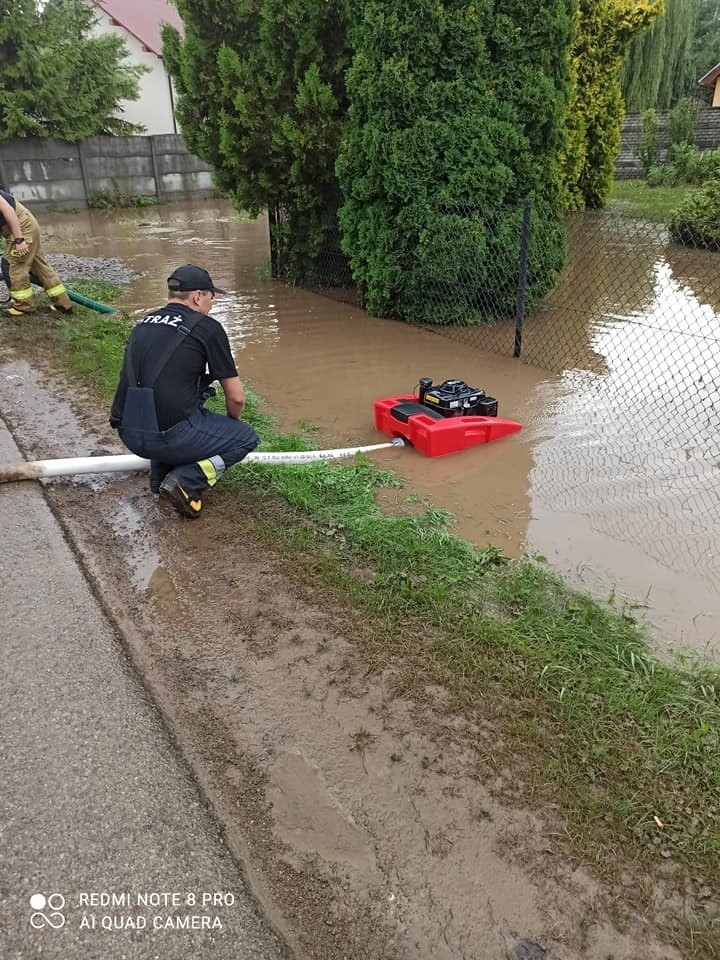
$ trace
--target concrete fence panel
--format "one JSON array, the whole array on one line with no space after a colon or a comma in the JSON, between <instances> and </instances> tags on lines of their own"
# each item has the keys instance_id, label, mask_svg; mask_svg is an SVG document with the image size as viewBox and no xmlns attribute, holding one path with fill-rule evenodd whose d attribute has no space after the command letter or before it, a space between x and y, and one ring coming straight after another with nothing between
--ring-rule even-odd
<instances>
[{"instance_id":1,"label":"concrete fence panel","mask_svg":"<svg viewBox=\"0 0 720 960\"><path fill-rule=\"evenodd\" d=\"M83 203L86 197L79 154L78 145L56 140L27 139L13 141L0 146L0 177L3 186L15 195L18 200L36 205L52 204L76 206Z\"/></svg>"},{"instance_id":2,"label":"concrete fence panel","mask_svg":"<svg viewBox=\"0 0 720 960\"><path fill-rule=\"evenodd\" d=\"M134 195L155 195L155 184L151 149L148 137L134 136L119 138L108 136L98 136L83 141L79 145L87 193L90 200L95 193Z\"/></svg>"},{"instance_id":3,"label":"concrete fence panel","mask_svg":"<svg viewBox=\"0 0 720 960\"><path fill-rule=\"evenodd\" d=\"M179 135L117 137L107 136L93 137L76 144L57 140L19 139L0 144L0 185L11 192L22 202L27 202L38 208L50 206L60 208L84 206L98 194L134 196L147 195L161 199L206 197L214 194L211 167L190 153Z\"/></svg>"},{"instance_id":4,"label":"concrete fence panel","mask_svg":"<svg viewBox=\"0 0 720 960\"><path fill-rule=\"evenodd\" d=\"M212 171L203 161L187 151L180 136L172 134L154 136L149 138L154 151L155 163L155 173L159 196L166 197L174 194L192 196L213 194Z\"/></svg>"}]
</instances>

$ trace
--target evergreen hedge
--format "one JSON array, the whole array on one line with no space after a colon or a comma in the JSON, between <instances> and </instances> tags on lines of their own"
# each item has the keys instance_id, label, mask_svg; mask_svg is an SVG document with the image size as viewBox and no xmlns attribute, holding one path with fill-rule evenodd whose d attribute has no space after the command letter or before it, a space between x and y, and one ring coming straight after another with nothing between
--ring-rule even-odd
<instances>
[{"instance_id":1,"label":"evergreen hedge","mask_svg":"<svg viewBox=\"0 0 720 960\"><path fill-rule=\"evenodd\" d=\"M568 50L573 36L574 0L506 0L502 5L486 0L437 2L433 0L366 0L355 3L350 38L354 56L347 80L350 109L337 167L346 201L340 212L344 248L371 312L418 322L471 323L484 318L488 299L496 310L512 310L515 298L522 200L529 196L534 203L537 242L531 258L529 296L539 296L552 286L564 260L564 233L558 221L561 192L557 158L564 141L564 120L570 93Z\"/></svg>"},{"instance_id":2,"label":"evergreen hedge","mask_svg":"<svg viewBox=\"0 0 720 960\"><path fill-rule=\"evenodd\" d=\"M568 209L600 208L605 205L611 189L615 160L620 150L624 108L619 77L628 42L649 26L663 10L664 0L579 0L576 34L572 49L573 93L567 116L568 140L562 165Z\"/></svg>"}]
</instances>

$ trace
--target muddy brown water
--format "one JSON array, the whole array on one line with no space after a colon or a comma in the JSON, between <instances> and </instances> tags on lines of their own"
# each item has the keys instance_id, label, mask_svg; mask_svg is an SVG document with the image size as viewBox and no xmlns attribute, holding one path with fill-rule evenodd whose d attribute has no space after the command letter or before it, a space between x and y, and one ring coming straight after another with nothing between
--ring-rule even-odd
<instances>
[{"instance_id":1,"label":"muddy brown water","mask_svg":"<svg viewBox=\"0 0 720 960\"><path fill-rule=\"evenodd\" d=\"M667 257L657 245L648 250L646 269L634 271L615 286L615 300L587 297L572 322L586 332L580 352L568 349L578 338L548 337L534 367L428 331L370 317L356 308L270 279L266 220L239 217L224 200L130 211L44 214L48 250L86 256L117 257L143 275L125 289L120 305L134 315L163 301L165 277L181 262L203 264L229 295L218 299L213 313L225 324L235 349L240 373L264 397L283 428L295 431L312 428L319 447L378 442L372 419L373 399L412 390L421 376L459 377L500 398L500 413L525 425L518 436L434 461L405 448L375 456L406 479L406 488L383 494L386 506L403 508L413 493L456 515L456 533L482 546L491 541L511 555L538 554L572 581L617 604L638 602L661 651L691 649L720 656L720 560L717 547L720 427L709 418L689 439L682 420L695 415L685 402L667 403L662 398L691 396L699 381L712 384L717 371L718 323L711 279L716 261L707 255ZM586 280L616 269L577 242L558 296L579 276ZM670 306L679 324L684 314L697 318L691 331L707 348L684 346L678 358L676 340L666 321L652 325ZM633 365L646 371L629 390L623 372ZM617 245L617 267L627 259L627 250ZM646 324L642 340L632 333L638 323ZM548 323L562 323L559 309Z\"/></svg>"}]
</instances>

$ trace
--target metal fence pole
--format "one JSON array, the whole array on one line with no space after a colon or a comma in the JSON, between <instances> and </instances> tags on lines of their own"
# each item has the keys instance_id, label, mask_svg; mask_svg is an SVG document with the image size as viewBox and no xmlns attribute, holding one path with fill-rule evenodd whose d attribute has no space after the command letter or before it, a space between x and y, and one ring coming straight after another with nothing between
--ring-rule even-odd
<instances>
[{"instance_id":1,"label":"metal fence pole","mask_svg":"<svg viewBox=\"0 0 720 960\"><path fill-rule=\"evenodd\" d=\"M523 201L523 215L520 248L517 297L516 302L515 331L513 357L520 358L522 350L522 338L526 299L528 263L531 225L532 200L528 198Z\"/></svg>"},{"instance_id":2,"label":"metal fence pole","mask_svg":"<svg viewBox=\"0 0 720 960\"><path fill-rule=\"evenodd\" d=\"M279 241L277 233L277 229L279 222L278 209L276 205L270 205L268 208L268 217L269 239L271 266L271 277L277 279L281 277L280 268L280 264Z\"/></svg>"}]
</instances>

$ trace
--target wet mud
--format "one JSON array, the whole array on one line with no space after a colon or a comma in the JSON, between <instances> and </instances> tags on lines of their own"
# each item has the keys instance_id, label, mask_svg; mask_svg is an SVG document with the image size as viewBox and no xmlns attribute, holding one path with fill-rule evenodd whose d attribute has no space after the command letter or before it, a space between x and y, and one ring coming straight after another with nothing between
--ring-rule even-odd
<instances>
[{"instance_id":1,"label":"wet mud","mask_svg":"<svg viewBox=\"0 0 720 960\"><path fill-rule=\"evenodd\" d=\"M602 242L583 242L582 231L571 239L571 262L542 315L529 320L524 341L530 364L511 360L512 327L506 329L507 356L485 352L479 332L445 331L440 334L372 318L354 307L270 279L266 220L245 220L222 201L141 210L44 215L49 249L87 256L115 256L140 275L123 292L121 305L133 315L164 299L164 279L180 261L201 262L230 294L216 301L214 313L225 324L234 346L242 379L254 384L286 429L311 431L320 447L379 441L372 424L373 399L412 390L420 376L459 377L499 398L501 414L524 423L523 433L446 458L429 460L408 449L376 456L406 479L406 489L383 494L382 505L402 510L413 495L455 514L457 533L482 547L490 541L511 555L539 554L571 581L647 622L659 653L694 651L720 658L720 555L718 551L720 432L712 402L718 360L712 342L718 322L713 295L714 256L666 250L643 233L615 240L601 222ZM663 319L667 310L688 335L678 357L673 331ZM708 416L704 426L691 405L706 385ZM636 389L627 389L628 371L637 370ZM571 314L565 307L574 289L578 308Z\"/></svg>"},{"instance_id":2,"label":"wet mud","mask_svg":"<svg viewBox=\"0 0 720 960\"><path fill-rule=\"evenodd\" d=\"M680 960L678 951L657 941L651 924L628 906L647 877L631 869L614 891L563 856L562 828L552 810L529 810L510 803L517 773L501 767L488 777L478 759L494 750L493 726L446 715L442 687L427 688L425 703L412 703L396 694L394 666L372 674L361 656L364 625L347 612L327 604L295 579L289 559L269 552L253 535L253 502L214 491L201 523L184 523L146 491L146 478L137 475L88 477L43 483L48 498L136 666L224 828L229 847L244 866L250 885L268 916L299 957L321 960L474 960L547 957L551 960ZM22 362L0 367L0 405L28 459L95 450L117 452L117 443L96 410ZM659 914L664 904L659 879L655 893Z\"/></svg>"}]
</instances>

